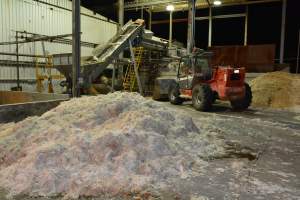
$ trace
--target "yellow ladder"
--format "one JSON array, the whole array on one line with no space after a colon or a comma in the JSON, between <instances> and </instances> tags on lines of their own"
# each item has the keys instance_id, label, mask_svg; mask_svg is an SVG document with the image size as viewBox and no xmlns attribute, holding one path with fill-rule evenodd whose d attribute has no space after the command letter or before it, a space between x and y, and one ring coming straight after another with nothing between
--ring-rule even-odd
<instances>
[{"instance_id":1,"label":"yellow ladder","mask_svg":"<svg viewBox=\"0 0 300 200\"><path fill-rule=\"evenodd\" d=\"M137 90L136 77L134 69L134 63L132 63L128 65L127 68L124 78L123 83L123 87L125 91L129 91L132 92ZM143 47L137 47L133 49L134 53L135 60L138 71L142 63L142 61L144 49Z\"/></svg>"}]
</instances>

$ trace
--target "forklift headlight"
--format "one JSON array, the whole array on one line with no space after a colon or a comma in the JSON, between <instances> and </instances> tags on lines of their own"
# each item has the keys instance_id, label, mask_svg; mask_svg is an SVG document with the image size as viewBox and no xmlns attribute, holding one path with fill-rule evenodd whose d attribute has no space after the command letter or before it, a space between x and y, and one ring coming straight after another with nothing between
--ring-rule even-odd
<instances>
[{"instance_id":1,"label":"forklift headlight","mask_svg":"<svg viewBox=\"0 0 300 200\"><path fill-rule=\"evenodd\" d=\"M233 71L235 72L233 73L237 74L241 71L238 69L237 69Z\"/></svg>"}]
</instances>

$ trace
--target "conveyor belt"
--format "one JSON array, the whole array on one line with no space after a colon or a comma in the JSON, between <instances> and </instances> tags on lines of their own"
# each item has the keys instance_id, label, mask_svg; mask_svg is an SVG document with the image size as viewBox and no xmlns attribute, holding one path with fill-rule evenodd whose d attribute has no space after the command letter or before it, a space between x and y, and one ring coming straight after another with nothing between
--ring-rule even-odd
<instances>
[{"instance_id":1,"label":"conveyor belt","mask_svg":"<svg viewBox=\"0 0 300 200\"><path fill-rule=\"evenodd\" d=\"M114 61L112 60L118 59L120 53L129 48L129 40L135 45L141 45L145 44L147 47L145 48L166 49L167 45L165 42L161 42L156 40L152 40L145 37L144 20L139 20L133 21L131 20L123 26L114 37L105 44L97 46L93 51L92 56L89 57L81 61L81 75L84 79L85 83L90 83L96 79L103 71L106 67ZM63 66L61 65L54 66L62 73L67 77L71 78L72 68L72 64Z\"/></svg>"}]
</instances>

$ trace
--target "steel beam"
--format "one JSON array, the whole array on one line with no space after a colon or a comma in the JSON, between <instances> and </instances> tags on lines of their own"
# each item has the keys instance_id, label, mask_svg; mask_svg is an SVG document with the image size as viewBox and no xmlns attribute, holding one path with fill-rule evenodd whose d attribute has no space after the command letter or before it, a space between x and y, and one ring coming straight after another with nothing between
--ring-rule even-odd
<instances>
[{"instance_id":1,"label":"steel beam","mask_svg":"<svg viewBox=\"0 0 300 200\"><path fill-rule=\"evenodd\" d=\"M170 16L169 23L169 47L173 46L172 45L172 41L173 31L173 13L174 12L170 11L169 16Z\"/></svg>"},{"instance_id":2,"label":"steel beam","mask_svg":"<svg viewBox=\"0 0 300 200\"><path fill-rule=\"evenodd\" d=\"M124 0L118 0L118 17L119 25L122 27L124 24Z\"/></svg>"},{"instance_id":3,"label":"steel beam","mask_svg":"<svg viewBox=\"0 0 300 200\"><path fill-rule=\"evenodd\" d=\"M80 42L81 38L80 33L80 23L81 25L80 16L80 0L73 0L72 3L72 23L73 35L72 56L73 63L72 70L72 93L73 97L79 97L80 95L79 81L80 71L80 67L81 49Z\"/></svg>"},{"instance_id":4,"label":"steel beam","mask_svg":"<svg viewBox=\"0 0 300 200\"><path fill-rule=\"evenodd\" d=\"M39 58L48 58L42 55L33 55L27 54L13 53L4 52L0 52L0 55L16 56L22 57L26 57Z\"/></svg>"},{"instance_id":5,"label":"steel beam","mask_svg":"<svg viewBox=\"0 0 300 200\"><path fill-rule=\"evenodd\" d=\"M65 35L49 36L39 36L27 38L26 37L24 41L20 41L6 42L1 42L0 45L10 45L18 43L19 44L32 42L43 41L49 41L61 38L72 36L72 34L65 34ZM24 33L22 32L16 31L16 33ZM18 35L18 39L20 38ZM32 34L30 33L29 33L27 34Z\"/></svg>"},{"instance_id":6,"label":"steel beam","mask_svg":"<svg viewBox=\"0 0 300 200\"><path fill-rule=\"evenodd\" d=\"M209 20L209 24L208 39L208 47L211 47L212 43L212 18L213 20L212 15L212 7L209 7L209 18L208 16Z\"/></svg>"},{"instance_id":7,"label":"steel beam","mask_svg":"<svg viewBox=\"0 0 300 200\"><path fill-rule=\"evenodd\" d=\"M210 1L208 0L206 0L208 7L211 7Z\"/></svg>"},{"instance_id":8,"label":"steel beam","mask_svg":"<svg viewBox=\"0 0 300 200\"><path fill-rule=\"evenodd\" d=\"M34 64L39 64L39 66L45 66L46 64L45 62L41 62L27 61L20 61L19 64L20 66L25 67L33 67L36 65ZM15 67L17 66L17 62L13 60L0 60L0 65L3 66L11 67ZM1 52L0 54L1 56Z\"/></svg>"},{"instance_id":9,"label":"steel beam","mask_svg":"<svg viewBox=\"0 0 300 200\"><path fill-rule=\"evenodd\" d=\"M111 92L114 92L115 91L114 87L115 89L115 85L116 71L116 65L118 65L116 61L114 64L113 62L113 68L112 79Z\"/></svg>"},{"instance_id":10,"label":"steel beam","mask_svg":"<svg viewBox=\"0 0 300 200\"><path fill-rule=\"evenodd\" d=\"M207 4L209 8L209 24L208 39L208 47L211 47L212 41L212 8L209 0L206 0Z\"/></svg>"},{"instance_id":11,"label":"steel beam","mask_svg":"<svg viewBox=\"0 0 300 200\"><path fill-rule=\"evenodd\" d=\"M299 71L299 62L300 48L300 30L299 28L298 42L297 57L296 72L298 75Z\"/></svg>"},{"instance_id":12,"label":"steel beam","mask_svg":"<svg viewBox=\"0 0 300 200\"><path fill-rule=\"evenodd\" d=\"M147 8L153 8L153 12L160 12L165 11L165 5L170 4L174 4L176 8L175 11L177 11L188 10L187 1L185 0L138 0L140 1L136 0L134 1L125 3L125 10L133 10L138 9L142 7ZM239 5L248 5L266 3L279 2L283 0L265 0L245 1L240 1L236 0L238 1L233 1L223 2L222 5L216 7L219 7L232 6ZM202 1L198 1L196 5L196 8L207 8L209 7L207 3ZM217 6L212 5L210 6L215 7Z\"/></svg>"},{"instance_id":13,"label":"steel beam","mask_svg":"<svg viewBox=\"0 0 300 200\"><path fill-rule=\"evenodd\" d=\"M245 21L244 32L244 46L247 46L248 44L248 6L247 4L246 9Z\"/></svg>"},{"instance_id":14,"label":"steel beam","mask_svg":"<svg viewBox=\"0 0 300 200\"><path fill-rule=\"evenodd\" d=\"M282 3L282 16L281 27L281 31L280 48L280 63L281 65L284 61L284 57L285 41L285 32L286 18L286 14L287 0L283 0Z\"/></svg>"},{"instance_id":15,"label":"steel beam","mask_svg":"<svg viewBox=\"0 0 300 200\"><path fill-rule=\"evenodd\" d=\"M163 24L168 24L170 20L169 19L167 20L160 20L152 21L152 25ZM188 18L182 18L178 19L173 19L173 23L187 22L188 20Z\"/></svg>"},{"instance_id":16,"label":"steel beam","mask_svg":"<svg viewBox=\"0 0 300 200\"><path fill-rule=\"evenodd\" d=\"M141 1L137 1L127 2L124 7L126 8L124 9L134 9L144 7L149 7L157 5L167 4L182 3L186 3L186 1L184 0L143 0Z\"/></svg>"},{"instance_id":17,"label":"steel beam","mask_svg":"<svg viewBox=\"0 0 300 200\"><path fill-rule=\"evenodd\" d=\"M144 7L141 7L141 19L144 19Z\"/></svg>"},{"instance_id":18,"label":"steel beam","mask_svg":"<svg viewBox=\"0 0 300 200\"><path fill-rule=\"evenodd\" d=\"M247 15L245 13L241 13L239 14L234 14L222 15L212 16L212 19L220 19L233 18L237 18L244 17Z\"/></svg>"},{"instance_id":19,"label":"steel beam","mask_svg":"<svg viewBox=\"0 0 300 200\"><path fill-rule=\"evenodd\" d=\"M18 32L16 32L16 54L17 68L17 87L19 91L20 89L20 74L19 67L20 69L19 62L19 49L18 36Z\"/></svg>"},{"instance_id":20,"label":"steel beam","mask_svg":"<svg viewBox=\"0 0 300 200\"><path fill-rule=\"evenodd\" d=\"M191 54L194 47L195 41L194 43L195 29L195 11L196 13L195 4L195 0L188 0L188 8L189 6L188 13L188 24L187 41L187 54Z\"/></svg>"},{"instance_id":21,"label":"steel beam","mask_svg":"<svg viewBox=\"0 0 300 200\"><path fill-rule=\"evenodd\" d=\"M237 18L244 17L247 15L243 13L239 14L222 15L212 16L212 19L220 19L233 18ZM164 24L169 23L169 20L160 20L156 21L152 21L152 24ZM186 18L182 18L178 19L173 19L173 23L187 22L189 20ZM209 16L205 16L207 17L195 17L195 20L199 21L204 20L209 20Z\"/></svg>"},{"instance_id":22,"label":"steel beam","mask_svg":"<svg viewBox=\"0 0 300 200\"><path fill-rule=\"evenodd\" d=\"M148 12L149 16L148 27L149 30L152 30L152 9L149 9Z\"/></svg>"},{"instance_id":23,"label":"steel beam","mask_svg":"<svg viewBox=\"0 0 300 200\"><path fill-rule=\"evenodd\" d=\"M124 0L118 0L118 16L119 26L120 28L124 26ZM122 64L118 64L118 79L123 80L123 76L124 74L123 70L123 66ZM124 52L120 53L119 58L122 59L123 57L123 53Z\"/></svg>"}]
</instances>

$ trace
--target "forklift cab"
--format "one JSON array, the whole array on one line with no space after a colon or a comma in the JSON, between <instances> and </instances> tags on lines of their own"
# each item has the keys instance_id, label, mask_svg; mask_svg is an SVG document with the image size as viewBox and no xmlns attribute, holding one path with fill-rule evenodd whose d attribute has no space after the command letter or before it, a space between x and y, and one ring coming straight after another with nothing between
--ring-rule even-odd
<instances>
[{"instance_id":1,"label":"forklift cab","mask_svg":"<svg viewBox=\"0 0 300 200\"><path fill-rule=\"evenodd\" d=\"M219 99L223 101L230 101L232 108L235 109L242 110L246 109L250 106L252 99L252 94L250 86L244 81L245 77L245 68L234 68L230 66L217 66L212 69L211 64L211 52L201 52L199 53L194 53L189 56L182 57L179 64L176 83L170 86L169 91L169 99L171 103L177 105L181 104L186 100L191 100L196 110L205 111L209 110L216 99Z\"/></svg>"},{"instance_id":2,"label":"forklift cab","mask_svg":"<svg viewBox=\"0 0 300 200\"><path fill-rule=\"evenodd\" d=\"M177 77L179 85L181 89L190 89L193 87L193 83L201 81L206 81L211 79L212 78L211 57L211 53L207 52L201 54L189 56L182 57L180 60Z\"/></svg>"}]
</instances>

